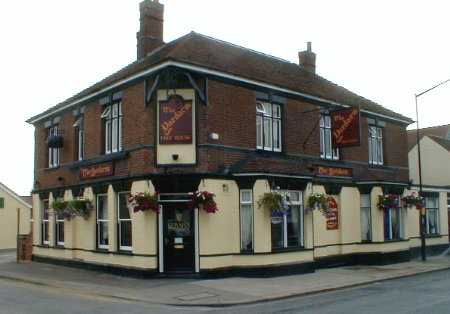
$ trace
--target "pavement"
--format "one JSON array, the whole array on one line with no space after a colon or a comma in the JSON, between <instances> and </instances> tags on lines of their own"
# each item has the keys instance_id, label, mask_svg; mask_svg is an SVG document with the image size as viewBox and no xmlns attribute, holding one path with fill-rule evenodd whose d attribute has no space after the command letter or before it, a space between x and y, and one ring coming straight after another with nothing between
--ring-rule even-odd
<instances>
[{"instance_id":1,"label":"pavement","mask_svg":"<svg viewBox=\"0 0 450 314\"><path fill-rule=\"evenodd\" d=\"M0 280L54 289L81 296L106 298L132 302L160 305L222 307L236 305L251 304L309 295L366 285L394 279L450 269L450 255L431 257L425 262L418 260L402 263L383 266L352 266L317 270L316 273L268 278L244 278L238 277L219 279L191 279L169 278L139 279L117 276L98 272L33 262L19 264L14 261L15 255L10 253L0 253Z\"/></svg>"}]
</instances>

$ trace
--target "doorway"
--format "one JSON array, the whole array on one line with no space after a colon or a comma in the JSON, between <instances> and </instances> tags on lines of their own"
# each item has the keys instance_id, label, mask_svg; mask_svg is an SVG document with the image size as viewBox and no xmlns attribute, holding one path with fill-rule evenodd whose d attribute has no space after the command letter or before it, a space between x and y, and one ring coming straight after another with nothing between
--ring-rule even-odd
<instances>
[{"instance_id":1,"label":"doorway","mask_svg":"<svg viewBox=\"0 0 450 314\"><path fill-rule=\"evenodd\" d=\"M196 243L195 232L195 223L194 210L190 209L186 202L175 202L171 203L167 203L162 205L162 230L163 260L164 272L195 272L195 247Z\"/></svg>"}]
</instances>

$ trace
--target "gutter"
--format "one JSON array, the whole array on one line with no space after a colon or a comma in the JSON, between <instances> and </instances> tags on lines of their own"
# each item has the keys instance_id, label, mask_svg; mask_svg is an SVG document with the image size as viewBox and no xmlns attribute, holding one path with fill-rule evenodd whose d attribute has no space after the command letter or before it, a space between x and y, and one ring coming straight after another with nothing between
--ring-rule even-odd
<instances>
[{"instance_id":1,"label":"gutter","mask_svg":"<svg viewBox=\"0 0 450 314\"><path fill-rule=\"evenodd\" d=\"M205 67L198 66L178 61L168 60L147 70L143 71L121 80L109 86L67 104L48 113L35 116L25 121L30 124L34 124L57 113L70 108L76 105L87 101L99 95L112 90L131 81L145 77L154 73L166 67L174 66L199 73L210 75L244 83L273 90L287 94L298 96L314 101L334 106L345 108L352 107L340 103L315 96L280 87L270 84L254 80L231 74L209 69ZM382 114L372 112L368 110L360 110L369 115L379 117L385 119L403 123L408 125L414 122L411 120L406 120L392 117Z\"/></svg>"}]
</instances>

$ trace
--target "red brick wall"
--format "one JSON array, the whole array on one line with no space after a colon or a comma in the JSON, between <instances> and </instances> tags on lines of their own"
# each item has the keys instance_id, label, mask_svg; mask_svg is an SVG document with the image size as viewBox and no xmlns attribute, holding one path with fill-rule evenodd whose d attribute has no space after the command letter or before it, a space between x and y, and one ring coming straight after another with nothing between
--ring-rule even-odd
<instances>
[{"instance_id":1,"label":"red brick wall","mask_svg":"<svg viewBox=\"0 0 450 314\"><path fill-rule=\"evenodd\" d=\"M200 172L221 172L227 167L234 167L234 171L267 171L281 173L308 173L312 163L320 162L319 129L318 125L319 113L317 106L300 100L287 99L283 109L283 154L260 154L243 151L200 146L198 150L198 162L196 166L170 169L169 172L185 173ZM209 105L205 106L201 104L197 105L198 125L198 144L214 144L252 150L256 148L256 92L250 89L211 80L209 80ZM115 176L133 176L163 172L168 170L155 167L155 134L156 130L155 111L155 102L147 107L144 104L144 82L126 88L123 92L122 106L123 116L123 145L125 150L131 150L127 159L115 162ZM64 147L61 154L61 167L57 169L48 169L46 140L47 132L41 125L36 131L37 150L37 189L79 184L78 170L68 167L75 161L76 155L74 121L74 115L70 111L63 115L59 125L64 134ZM360 163L353 163L355 176L359 179L372 180L407 181L409 176L406 168L401 170L368 168L368 150L367 119L363 116L361 146L341 149L341 160L346 161L355 161ZM90 160L103 154L102 122L100 117L103 109L98 100L87 105L84 116L85 138L85 157ZM405 127L387 122L384 133L385 162L387 166L407 167L407 140ZM216 141L209 139L208 135L213 132L219 134L220 138ZM301 154L318 158L314 161L302 159ZM58 181L58 177L63 177L64 181Z\"/></svg>"}]
</instances>

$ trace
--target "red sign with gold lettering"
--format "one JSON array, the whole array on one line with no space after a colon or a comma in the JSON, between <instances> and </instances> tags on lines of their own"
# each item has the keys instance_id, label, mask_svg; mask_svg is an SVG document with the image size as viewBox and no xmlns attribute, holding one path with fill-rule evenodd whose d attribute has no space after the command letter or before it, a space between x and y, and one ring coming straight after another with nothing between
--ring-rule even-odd
<instances>
[{"instance_id":1,"label":"red sign with gold lettering","mask_svg":"<svg viewBox=\"0 0 450 314\"><path fill-rule=\"evenodd\" d=\"M351 108L347 109L337 110L330 113L332 126L333 142L334 147L341 147L360 146L360 112L358 108Z\"/></svg>"},{"instance_id":2,"label":"red sign with gold lettering","mask_svg":"<svg viewBox=\"0 0 450 314\"><path fill-rule=\"evenodd\" d=\"M192 132L193 134L192 119L192 100L184 100L182 96L178 95L171 95L167 101L161 101L159 105L159 144L191 144L193 139Z\"/></svg>"},{"instance_id":3,"label":"red sign with gold lettering","mask_svg":"<svg viewBox=\"0 0 450 314\"><path fill-rule=\"evenodd\" d=\"M335 230L339 229L339 216L338 218L339 213L338 209L338 205L335 199L333 199L335 198L330 196L328 200L329 207L328 211L326 215L326 222L327 230Z\"/></svg>"},{"instance_id":4,"label":"red sign with gold lettering","mask_svg":"<svg viewBox=\"0 0 450 314\"><path fill-rule=\"evenodd\" d=\"M113 164L111 163L106 163L108 164L95 165L93 166L80 168L80 178L83 179L88 179L101 177L108 176L112 176L114 172Z\"/></svg>"},{"instance_id":5,"label":"red sign with gold lettering","mask_svg":"<svg viewBox=\"0 0 450 314\"><path fill-rule=\"evenodd\" d=\"M343 177L352 177L352 169L350 168L333 167L323 166L317 166L316 169L316 175L323 176Z\"/></svg>"}]
</instances>

